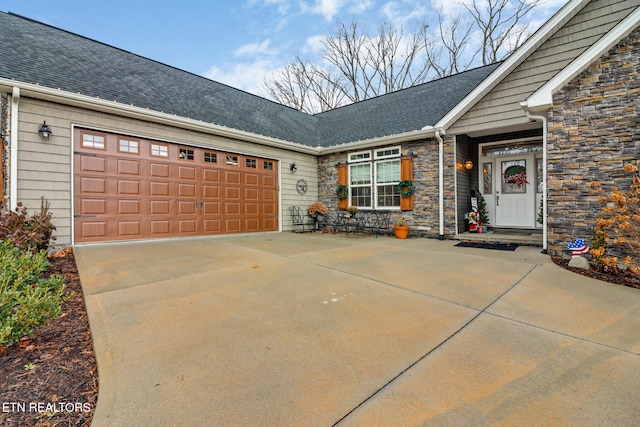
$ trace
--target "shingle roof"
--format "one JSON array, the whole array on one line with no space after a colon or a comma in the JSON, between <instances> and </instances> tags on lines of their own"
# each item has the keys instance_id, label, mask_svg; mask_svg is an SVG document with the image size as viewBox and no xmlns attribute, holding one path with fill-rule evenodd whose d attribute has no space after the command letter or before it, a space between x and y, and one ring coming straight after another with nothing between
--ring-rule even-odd
<instances>
[{"instance_id":1,"label":"shingle roof","mask_svg":"<svg viewBox=\"0 0 640 427\"><path fill-rule=\"evenodd\" d=\"M0 77L104 99L224 126L257 134L312 146L329 146L420 129L426 125L434 124L495 69L496 65L484 67L434 81L313 116L211 80L60 29L9 13L0 12Z\"/></svg>"},{"instance_id":2,"label":"shingle roof","mask_svg":"<svg viewBox=\"0 0 640 427\"><path fill-rule=\"evenodd\" d=\"M495 69L500 64L493 64L488 66L478 68L373 98L316 115L320 120L318 130L320 146L329 146L419 130L428 125L434 125Z\"/></svg>"}]
</instances>

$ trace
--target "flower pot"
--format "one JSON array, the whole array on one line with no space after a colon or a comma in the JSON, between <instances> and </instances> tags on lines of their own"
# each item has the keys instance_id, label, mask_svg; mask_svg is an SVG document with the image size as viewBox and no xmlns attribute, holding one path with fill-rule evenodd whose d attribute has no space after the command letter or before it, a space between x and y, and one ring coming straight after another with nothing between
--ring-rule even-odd
<instances>
[{"instance_id":1,"label":"flower pot","mask_svg":"<svg viewBox=\"0 0 640 427\"><path fill-rule=\"evenodd\" d=\"M469 226L469 231L474 232L472 231L476 231L476 224L474 223L470 223Z\"/></svg>"},{"instance_id":2,"label":"flower pot","mask_svg":"<svg viewBox=\"0 0 640 427\"><path fill-rule=\"evenodd\" d=\"M324 221L324 216L321 214L317 214L315 218L314 216L314 219L316 222L320 222Z\"/></svg>"},{"instance_id":3,"label":"flower pot","mask_svg":"<svg viewBox=\"0 0 640 427\"><path fill-rule=\"evenodd\" d=\"M406 239L408 235L409 227L410 226L402 226L394 225L394 230L396 238L401 239Z\"/></svg>"}]
</instances>

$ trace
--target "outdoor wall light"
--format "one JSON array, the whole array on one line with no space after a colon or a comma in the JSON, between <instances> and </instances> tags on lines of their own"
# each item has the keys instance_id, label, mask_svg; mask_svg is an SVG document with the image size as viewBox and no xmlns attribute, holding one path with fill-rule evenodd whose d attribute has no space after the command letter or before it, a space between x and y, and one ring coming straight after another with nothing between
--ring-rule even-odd
<instances>
[{"instance_id":1,"label":"outdoor wall light","mask_svg":"<svg viewBox=\"0 0 640 427\"><path fill-rule=\"evenodd\" d=\"M40 136L43 141L47 141L49 140L52 133L51 129L49 127L46 123L46 121L44 121L42 125L40 127L38 132Z\"/></svg>"},{"instance_id":2,"label":"outdoor wall light","mask_svg":"<svg viewBox=\"0 0 640 427\"><path fill-rule=\"evenodd\" d=\"M297 171L297 167L295 163L291 163L290 166L290 170L293 174L294 173Z\"/></svg>"},{"instance_id":3,"label":"outdoor wall light","mask_svg":"<svg viewBox=\"0 0 640 427\"><path fill-rule=\"evenodd\" d=\"M473 162L471 160L467 160L466 162L465 160L464 166L466 170L470 170L473 169Z\"/></svg>"}]
</instances>

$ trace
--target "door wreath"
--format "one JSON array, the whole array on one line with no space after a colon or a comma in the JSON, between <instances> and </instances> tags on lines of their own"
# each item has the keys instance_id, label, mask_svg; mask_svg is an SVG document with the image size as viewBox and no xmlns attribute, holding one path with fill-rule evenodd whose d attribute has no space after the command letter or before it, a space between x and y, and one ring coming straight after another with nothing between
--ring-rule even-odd
<instances>
[{"instance_id":1,"label":"door wreath","mask_svg":"<svg viewBox=\"0 0 640 427\"><path fill-rule=\"evenodd\" d=\"M404 180L399 182L398 186L398 190L399 194L403 197L410 197L414 192L414 186L413 181L409 180Z\"/></svg>"},{"instance_id":2,"label":"door wreath","mask_svg":"<svg viewBox=\"0 0 640 427\"><path fill-rule=\"evenodd\" d=\"M347 186L345 185L339 185L336 190L336 193L339 200L343 200L347 198L348 197L348 193L349 191Z\"/></svg>"}]
</instances>

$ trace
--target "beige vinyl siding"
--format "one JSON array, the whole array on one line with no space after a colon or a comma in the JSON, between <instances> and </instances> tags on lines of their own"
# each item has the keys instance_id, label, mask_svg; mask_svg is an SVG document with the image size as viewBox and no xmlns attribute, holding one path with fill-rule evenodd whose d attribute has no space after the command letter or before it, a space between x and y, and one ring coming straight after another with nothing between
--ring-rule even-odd
<instances>
[{"instance_id":1,"label":"beige vinyl siding","mask_svg":"<svg viewBox=\"0 0 640 427\"><path fill-rule=\"evenodd\" d=\"M281 226L283 230L292 229L289 213L289 205L296 204L305 208L318 199L317 184L317 160L315 156L168 126L38 100L22 97L20 101L19 118L18 189L18 200L30 209L39 210L42 195L50 201L56 229L57 246L71 245L72 209L73 204L72 183L72 129L73 125L158 140L164 142L207 147L275 159L280 165L279 207L281 214ZM48 142L42 142L37 131L45 119L54 134ZM306 179L309 189L303 197L297 193L295 185L298 179ZM298 167L296 173L291 173L289 166L294 161Z\"/></svg>"},{"instance_id":2,"label":"beige vinyl siding","mask_svg":"<svg viewBox=\"0 0 640 427\"><path fill-rule=\"evenodd\" d=\"M529 121L519 104L577 57L635 9L638 5L638 0L613 1L609 0L600 0L591 2L531 55L449 129L450 133L471 133L482 130L527 124Z\"/></svg>"}]
</instances>

